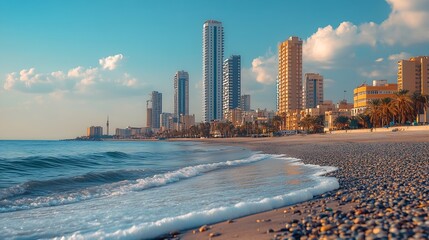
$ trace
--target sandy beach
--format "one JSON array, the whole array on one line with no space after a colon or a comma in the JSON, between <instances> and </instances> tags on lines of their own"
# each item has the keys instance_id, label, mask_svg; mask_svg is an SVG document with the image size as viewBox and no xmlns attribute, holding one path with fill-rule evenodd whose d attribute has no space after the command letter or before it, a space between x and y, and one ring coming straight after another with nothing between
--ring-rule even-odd
<instances>
[{"instance_id":1,"label":"sandy beach","mask_svg":"<svg viewBox=\"0 0 429 240\"><path fill-rule=\"evenodd\" d=\"M410 127L394 131L388 130L369 132L350 132L338 134L300 135L270 138L201 139L210 144L235 145L270 154L280 154L301 159L303 163L338 167L338 171L328 174L339 179L340 186L338 190L326 193L310 201L241 218L189 230L179 235L175 233L173 237L184 239L334 239L342 238L369 239L427 239L429 235L429 130L425 127Z\"/></svg>"}]
</instances>

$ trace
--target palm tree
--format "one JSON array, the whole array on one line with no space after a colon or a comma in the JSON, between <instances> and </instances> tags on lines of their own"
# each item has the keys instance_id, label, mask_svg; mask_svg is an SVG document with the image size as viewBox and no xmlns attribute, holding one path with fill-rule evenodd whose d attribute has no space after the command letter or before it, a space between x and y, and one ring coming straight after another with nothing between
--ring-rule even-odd
<instances>
[{"instance_id":1,"label":"palm tree","mask_svg":"<svg viewBox=\"0 0 429 240\"><path fill-rule=\"evenodd\" d=\"M361 113L355 116L356 121L357 119L358 125L359 126L360 126L364 128L367 128L369 126L370 120L369 116L363 113Z\"/></svg>"},{"instance_id":2,"label":"palm tree","mask_svg":"<svg viewBox=\"0 0 429 240\"><path fill-rule=\"evenodd\" d=\"M391 103L391 98L384 98L380 100L379 110L380 112L381 122L381 126L384 126L388 124L389 122L389 121L393 115L394 111L393 107Z\"/></svg>"},{"instance_id":3,"label":"palm tree","mask_svg":"<svg viewBox=\"0 0 429 240\"><path fill-rule=\"evenodd\" d=\"M282 125L282 117L277 115L272 119L272 123L274 128L274 132L278 132L280 129Z\"/></svg>"},{"instance_id":4,"label":"palm tree","mask_svg":"<svg viewBox=\"0 0 429 240\"><path fill-rule=\"evenodd\" d=\"M312 126L314 121L312 117L310 115L306 115L305 117L301 119L298 123L298 126L303 128L304 131L309 131Z\"/></svg>"},{"instance_id":5,"label":"palm tree","mask_svg":"<svg viewBox=\"0 0 429 240\"><path fill-rule=\"evenodd\" d=\"M369 101L366 111L366 114L370 117L370 121L373 126L376 127L379 122L381 118L381 107L380 109L381 104L381 100L379 99L373 99Z\"/></svg>"},{"instance_id":6,"label":"palm tree","mask_svg":"<svg viewBox=\"0 0 429 240\"><path fill-rule=\"evenodd\" d=\"M349 118L346 116L339 116L334 120L334 124L337 128L338 129L344 129L347 125L349 122Z\"/></svg>"},{"instance_id":7,"label":"palm tree","mask_svg":"<svg viewBox=\"0 0 429 240\"><path fill-rule=\"evenodd\" d=\"M429 95L425 95L418 92L414 92L411 97L412 103L413 101L414 114L416 118L417 122L420 122L420 114L424 114L429 106Z\"/></svg>"},{"instance_id":8,"label":"palm tree","mask_svg":"<svg viewBox=\"0 0 429 240\"><path fill-rule=\"evenodd\" d=\"M394 111L395 115L398 117L401 124L405 124L405 123L407 119L411 119L412 121L414 111L413 104L413 102L408 94L408 90L402 90L400 91L395 93L393 98L392 100L392 104Z\"/></svg>"}]
</instances>

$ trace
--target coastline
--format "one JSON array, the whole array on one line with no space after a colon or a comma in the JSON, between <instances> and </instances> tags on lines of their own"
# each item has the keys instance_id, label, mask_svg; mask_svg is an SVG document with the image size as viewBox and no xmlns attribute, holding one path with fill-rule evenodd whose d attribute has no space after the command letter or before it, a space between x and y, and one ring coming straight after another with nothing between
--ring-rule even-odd
<instances>
[{"instance_id":1,"label":"coastline","mask_svg":"<svg viewBox=\"0 0 429 240\"><path fill-rule=\"evenodd\" d=\"M338 171L326 175L338 178L341 188L316 197L310 201L211 225L206 230L201 232L197 229L191 229L180 235L180 239L208 239L214 237L218 239L281 239L289 237L299 238L304 236L308 238L381 238L385 237L398 238L427 238L429 229L428 206L428 181L425 175L429 170L428 160L429 156L429 130L407 130L401 131L350 132L346 133L311 135L301 135L273 138L239 138L217 139L200 139L199 141L211 144L239 146L270 154L280 154L301 159L302 163L337 167Z\"/></svg>"}]
</instances>

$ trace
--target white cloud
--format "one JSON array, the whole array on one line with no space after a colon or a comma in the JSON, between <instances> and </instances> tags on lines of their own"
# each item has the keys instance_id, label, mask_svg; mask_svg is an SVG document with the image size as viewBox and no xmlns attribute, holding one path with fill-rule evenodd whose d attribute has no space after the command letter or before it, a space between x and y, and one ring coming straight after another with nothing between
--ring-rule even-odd
<instances>
[{"instance_id":1,"label":"white cloud","mask_svg":"<svg viewBox=\"0 0 429 240\"><path fill-rule=\"evenodd\" d=\"M66 79L66 75L61 71L55 71L57 72L53 72L52 71L51 76L56 79L62 80Z\"/></svg>"},{"instance_id":2,"label":"white cloud","mask_svg":"<svg viewBox=\"0 0 429 240\"><path fill-rule=\"evenodd\" d=\"M36 74L36 72L35 68L31 68L29 69L24 69L19 72L20 77L19 78L20 81L24 83L27 88L30 88L32 85L37 84L45 84L49 82L50 80L43 75L41 74Z\"/></svg>"},{"instance_id":3,"label":"white cloud","mask_svg":"<svg viewBox=\"0 0 429 240\"><path fill-rule=\"evenodd\" d=\"M303 50L304 59L317 62L324 62L332 60L335 56L342 52L344 48L361 44L375 45L375 39L367 32L363 32L362 29L349 22L343 22L335 29L330 25L323 28L319 28L318 31L304 41ZM364 29L368 31L372 30L374 23L369 23L364 25Z\"/></svg>"},{"instance_id":4,"label":"white cloud","mask_svg":"<svg viewBox=\"0 0 429 240\"><path fill-rule=\"evenodd\" d=\"M342 22L336 29L329 25L319 29L311 36L304 41L303 50L304 60L311 62L326 62L332 61L350 47L361 45L371 46L373 47L378 44L397 45L407 46L412 44L429 42L429 20L429 5L426 0L386 0L391 6L391 12L386 20L379 24L371 22L362 24L358 26L348 22Z\"/></svg>"},{"instance_id":5,"label":"white cloud","mask_svg":"<svg viewBox=\"0 0 429 240\"><path fill-rule=\"evenodd\" d=\"M401 44L407 46L411 44L425 42L429 41L429 20L429 5L427 0L386 0L391 6L392 10L388 18L380 25L380 32L382 37L382 41L390 45Z\"/></svg>"},{"instance_id":6,"label":"white cloud","mask_svg":"<svg viewBox=\"0 0 429 240\"><path fill-rule=\"evenodd\" d=\"M31 69L24 69L20 71L20 80L26 82L30 81L34 78L35 74L35 69L33 68L29 68Z\"/></svg>"},{"instance_id":7,"label":"white cloud","mask_svg":"<svg viewBox=\"0 0 429 240\"><path fill-rule=\"evenodd\" d=\"M123 86L132 87L137 85L137 83L138 83L136 78L134 78L127 73L126 74L125 72L124 77L120 82Z\"/></svg>"},{"instance_id":8,"label":"white cloud","mask_svg":"<svg viewBox=\"0 0 429 240\"><path fill-rule=\"evenodd\" d=\"M400 52L402 53L394 54L390 55L388 58L389 60L396 61L408 59L411 57L411 54L404 52Z\"/></svg>"},{"instance_id":9,"label":"white cloud","mask_svg":"<svg viewBox=\"0 0 429 240\"><path fill-rule=\"evenodd\" d=\"M275 82L277 73L278 63L277 56L275 55L271 55L273 56L260 57L253 59L252 64L252 69L251 69L256 78L256 81L260 83L267 84L271 84Z\"/></svg>"},{"instance_id":10,"label":"white cloud","mask_svg":"<svg viewBox=\"0 0 429 240\"><path fill-rule=\"evenodd\" d=\"M123 59L123 55L122 54L118 54L113 56L107 56L109 57L99 59L99 64L101 65L102 69L113 70L117 67L118 63Z\"/></svg>"},{"instance_id":11,"label":"white cloud","mask_svg":"<svg viewBox=\"0 0 429 240\"><path fill-rule=\"evenodd\" d=\"M109 71L101 71L99 67L94 67L86 68L82 66L78 66L67 71L56 71L48 73L38 73L35 68L23 69L18 73L14 72L7 74L3 88L9 91L13 90L31 93L47 93L52 97L56 99L61 99L67 93L89 93L93 94L95 89L98 92L106 92L113 93L117 95L123 93L132 88L137 89L141 86L138 80L127 73L121 73ZM115 68L119 60L123 58L122 53L111 57L104 58L103 63L106 68L110 70Z\"/></svg>"},{"instance_id":12,"label":"white cloud","mask_svg":"<svg viewBox=\"0 0 429 240\"><path fill-rule=\"evenodd\" d=\"M378 58L374 61L377 62L383 62L384 60L384 58Z\"/></svg>"},{"instance_id":13,"label":"white cloud","mask_svg":"<svg viewBox=\"0 0 429 240\"><path fill-rule=\"evenodd\" d=\"M363 76L371 79L382 78L386 76L385 73L379 70L373 70L368 72L366 71L362 71L361 74Z\"/></svg>"},{"instance_id":14,"label":"white cloud","mask_svg":"<svg viewBox=\"0 0 429 240\"><path fill-rule=\"evenodd\" d=\"M80 77L83 70L83 67L80 66L69 70L67 76L70 78L76 78Z\"/></svg>"},{"instance_id":15,"label":"white cloud","mask_svg":"<svg viewBox=\"0 0 429 240\"><path fill-rule=\"evenodd\" d=\"M15 83L17 80L17 73L15 72L11 73L10 73L6 75L6 79L4 85L4 89L6 90L10 90L14 87Z\"/></svg>"}]
</instances>

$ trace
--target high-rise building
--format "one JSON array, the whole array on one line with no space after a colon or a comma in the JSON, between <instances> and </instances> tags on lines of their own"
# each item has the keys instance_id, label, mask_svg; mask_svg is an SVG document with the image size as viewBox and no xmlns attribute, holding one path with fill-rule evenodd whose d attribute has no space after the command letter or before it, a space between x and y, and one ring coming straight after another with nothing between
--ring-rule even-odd
<instances>
[{"instance_id":1,"label":"high-rise building","mask_svg":"<svg viewBox=\"0 0 429 240\"><path fill-rule=\"evenodd\" d=\"M156 92L158 91L153 91L151 94L152 111L151 114L151 128L155 128L156 129L160 128L160 115L162 112L162 93Z\"/></svg>"},{"instance_id":2,"label":"high-rise building","mask_svg":"<svg viewBox=\"0 0 429 240\"><path fill-rule=\"evenodd\" d=\"M169 113L161 113L160 116L160 127L162 131L169 130L173 128L173 123L172 118L173 120L173 114Z\"/></svg>"},{"instance_id":3,"label":"high-rise building","mask_svg":"<svg viewBox=\"0 0 429 240\"><path fill-rule=\"evenodd\" d=\"M417 57L413 57L408 60L400 60L398 63L398 90L408 90L411 94L417 92L423 94L429 94L429 56L421 56Z\"/></svg>"},{"instance_id":4,"label":"high-rise building","mask_svg":"<svg viewBox=\"0 0 429 240\"><path fill-rule=\"evenodd\" d=\"M188 115L189 113L189 76L188 72L182 70L177 72L176 73L174 77L174 115L178 120L180 117L180 115Z\"/></svg>"},{"instance_id":5,"label":"high-rise building","mask_svg":"<svg viewBox=\"0 0 429 240\"><path fill-rule=\"evenodd\" d=\"M146 127L151 128L152 126L152 102L151 100L147 100L146 103Z\"/></svg>"},{"instance_id":6,"label":"high-rise building","mask_svg":"<svg viewBox=\"0 0 429 240\"><path fill-rule=\"evenodd\" d=\"M101 138L103 134L103 128L100 126L92 126L87 128L87 137L92 138Z\"/></svg>"},{"instance_id":7,"label":"high-rise building","mask_svg":"<svg viewBox=\"0 0 429 240\"><path fill-rule=\"evenodd\" d=\"M180 120L178 126L178 130L185 130L190 128L190 127L195 125L195 115L182 115L181 117L180 115Z\"/></svg>"},{"instance_id":8,"label":"high-rise building","mask_svg":"<svg viewBox=\"0 0 429 240\"><path fill-rule=\"evenodd\" d=\"M299 111L302 107L302 40L297 37L290 37L289 39L281 43L278 48L279 65L278 69L277 90L277 114L284 114L293 111Z\"/></svg>"},{"instance_id":9,"label":"high-rise building","mask_svg":"<svg viewBox=\"0 0 429 240\"><path fill-rule=\"evenodd\" d=\"M324 99L323 88L323 76L317 73L306 73L305 76L304 81L303 92L303 109L312 108L316 108L318 104L319 105L323 103Z\"/></svg>"},{"instance_id":10,"label":"high-rise building","mask_svg":"<svg viewBox=\"0 0 429 240\"><path fill-rule=\"evenodd\" d=\"M213 20L207 20L203 26L203 95L203 122L209 122L213 120L222 119L222 98L223 66L223 60L224 46L223 48L224 38L223 27L221 22Z\"/></svg>"},{"instance_id":11,"label":"high-rise building","mask_svg":"<svg viewBox=\"0 0 429 240\"><path fill-rule=\"evenodd\" d=\"M250 111L251 109L251 99L250 95L247 95L245 94L241 96L241 107L240 105L241 110L246 111Z\"/></svg>"},{"instance_id":12,"label":"high-rise building","mask_svg":"<svg viewBox=\"0 0 429 240\"><path fill-rule=\"evenodd\" d=\"M232 56L224 60L223 67L223 115L230 109L240 108L241 96L241 59L240 55L232 55Z\"/></svg>"}]
</instances>

